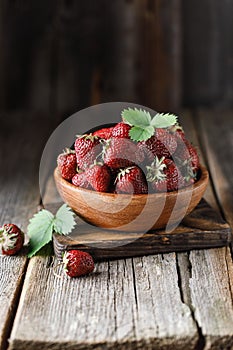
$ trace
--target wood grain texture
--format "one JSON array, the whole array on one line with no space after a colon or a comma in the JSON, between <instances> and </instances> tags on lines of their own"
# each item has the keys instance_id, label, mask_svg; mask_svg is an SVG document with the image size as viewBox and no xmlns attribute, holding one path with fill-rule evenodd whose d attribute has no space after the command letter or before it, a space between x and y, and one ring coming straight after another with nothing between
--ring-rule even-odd
<instances>
[{"instance_id":1,"label":"wood grain texture","mask_svg":"<svg viewBox=\"0 0 233 350\"><path fill-rule=\"evenodd\" d=\"M166 230L153 230L144 234L140 234L127 232L121 232L106 230L89 225L78 219L76 227L69 236L63 236L56 234L53 235L53 243L56 256L60 259L66 250L77 249L89 252L96 261L108 259L124 258L176 251L186 251L191 249L206 248L228 245L231 237L231 231L229 225L224 222L220 215L213 210L205 201L202 201L190 215L186 216L182 223L171 232ZM55 213L54 206L46 206L47 209L51 210ZM56 209L61 205L59 204Z\"/></svg>"},{"instance_id":2,"label":"wood grain texture","mask_svg":"<svg viewBox=\"0 0 233 350\"><path fill-rule=\"evenodd\" d=\"M233 81L232 77L233 33L232 15L233 5L231 1L224 0L220 2L216 0L209 1L205 0L198 7L195 0L183 1L182 12L183 44L182 48L183 54L183 72L184 100L186 105L191 106L209 105L214 106L228 105L232 106L233 97L232 90Z\"/></svg>"},{"instance_id":3,"label":"wood grain texture","mask_svg":"<svg viewBox=\"0 0 233 350\"><path fill-rule=\"evenodd\" d=\"M7 346L7 340L13 321L19 297L26 267L26 258L21 256L13 257L5 257L0 254L0 301L1 305L0 312L0 320L1 318L0 327L0 349L5 349Z\"/></svg>"},{"instance_id":4,"label":"wood grain texture","mask_svg":"<svg viewBox=\"0 0 233 350\"><path fill-rule=\"evenodd\" d=\"M231 252L229 248L214 249L199 251L195 250L189 253L182 253L177 255L178 271L179 271L181 288L184 302L193 310L193 315L196 320L200 335L199 342L200 348L211 349L231 349L233 336L232 333L232 293L233 285L232 272L233 266ZM216 200L215 193L217 187L221 184L219 177L214 177L216 164L212 163L215 158L213 153L215 148L219 143L223 143L229 152L231 152L231 144L229 136L227 137L218 138L219 123L213 121L211 113L206 111L199 120L196 118L192 119L192 115L188 112L183 113L182 123L188 136L199 149L199 153L203 163L210 167L211 180L204 197L209 201L214 208L220 212L225 209L225 203ZM228 134L231 133L231 123L227 124ZM198 124L204 124L204 129L198 128ZM212 139L212 144L206 142L208 137ZM224 308L218 300L224 300ZM205 142L202 140L204 136Z\"/></svg>"},{"instance_id":5,"label":"wood grain texture","mask_svg":"<svg viewBox=\"0 0 233 350\"><path fill-rule=\"evenodd\" d=\"M214 111L203 110L198 112L198 118L200 126L200 132L202 136L203 148L205 152L209 167L211 171L211 175L218 201L226 218L233 228L233 179L232 175L233 169L232 170L233 158L233 111L216 110ZM220 118L222 122L218 122Z\"/></svg>"},{"instance_id":6,"label":"wood grain texture","mask_svg":"<svg viewBox=\"0 0 233 350\"><path fill-rule=\"evenodd\" d=\"M194 349L197 339L197 330L189 309L181 300L176 269L176 263L175 254L168 254L154 257L122 260L97 264L94 274L78 279L74 279L64 276L60 279L54 276L48 259L44 259L40 257L33 258L30 262L21 298L10 341L10 349L24 350L45 348L56 349L139 349L144 350L153 348L160 349ZM61 268L56 272L61 273Z\"/></svg>"},{"instance_id":7,"label":"wood grain texture","mask_svg":"<svg viewBox=\"0 0 233 350\"><path fill-rule=\"evenodd\" d=\"M158 111L165 111L170 110L177 111L181 103L181 82L182 78L181 67L181 0L144 0L142 1L137 1L139 14L140 38L140 50L139 54L141 74L141 84L139 85L140 95L143 103Z\"/></svg>"},{"instance_id":8,"label":"wood grain texture","mask_svg":"<svg viewBox=\"0 0 233 350\"><path fill-rule=\"evenodd\" d=\"M208 251L198 251L190 253L191 273L190 280L191 300L194 310L195 317L202 330L202 333L205 337L206 344L205 349L217 349L221 348L226 349L233 349L233 314L232 295L233 267L229 248L222 248ZM210 271L214 271L214 274L210 275Z\"/></svg>"},{"instance_id":9,"label":"wood grain texture","mask_svg":"<svg viewBox=\"0 0 233 350\"><path fill-rule=\"evenodd\" d=\"M28 224L28 220L37 209L40 199L38 183L38 178L39 158L42 144L47 133L42 116L37 116L37 122L30 124L31 116L26 114L19 113L17 114L11 114L1 115L1 124L0 137L1 143L0 147L1 163L0 181L1 185L0 190L0 225L9 222L16 223L24 232ZM0 349L5 348L12 324L16 309L27 264L27 259L23 251L21 256L13 257L8 257L0 255L0 302L1 306L0 311ZM35 145L35 134L40 137ZM22 125L22 117L28 121Z\"/></svg>"},{"instance_id":10,"label":"wood grain texture","mask_svg":"<svg viewBox=\"0 0 233 350\"><path fill-rule=\"evenodd\" d=\"M136 195L128 194L119 194L98 192L77 187L63 179L57 167L54 172L55 182L59 193L62 199L82 218L91 224L99 227L113 229L117 231L130 232L144 232L150 229L160 229L166 227L167 231L180 222L183 217L191 212L197 205L200 201L204 193L207 186L209 177L207 169L201 165L199 179L193 185L182 188L177 191L158 193L140 194Z\"/></svg>"}]
</instances>

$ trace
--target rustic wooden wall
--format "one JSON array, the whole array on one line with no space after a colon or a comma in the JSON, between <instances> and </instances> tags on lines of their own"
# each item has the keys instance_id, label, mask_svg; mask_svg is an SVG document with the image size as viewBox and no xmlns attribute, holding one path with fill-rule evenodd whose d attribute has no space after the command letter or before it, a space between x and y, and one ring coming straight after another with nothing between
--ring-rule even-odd
<instances>
[{"instance_id":1,"label":"rustic wooden wall","mask_svg":"<svg viewBox=\"0 0 233 350\"><path fill-rule=\"evenodd\" d=\"M229 106L233 106L233 8L233 1L223 0L205 0L197 3L195 0L183 0L183 4L182 8L183 12L182 16L183 40L183 90L184 94L183 99L184 103L189 106L206 105Z\"/></svg>"},{"instance_id":2,"label":"rustic wooden wall","mask_svg":"<svg viewBox=\"0 0 233 350\"><path fill-rule=\"evenodd\" d=\"M233 105L233 1L204 0L197 6L195 0L119 0L110 2L106 0L75 0L43 0L32 2L28 0L0 0L0 110L18 110L27 109L51 112L51 118L56 114L66 116L86 106L102 102L122 100L144 104L158 110L176 110L183 105L195 107L202 105Z\"/></svg>"}]
</instances>

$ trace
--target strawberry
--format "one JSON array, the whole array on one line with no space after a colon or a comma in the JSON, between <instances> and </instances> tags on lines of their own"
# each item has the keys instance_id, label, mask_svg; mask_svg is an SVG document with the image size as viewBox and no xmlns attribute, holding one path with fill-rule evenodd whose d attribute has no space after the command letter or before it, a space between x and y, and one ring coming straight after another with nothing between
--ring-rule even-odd
<instances>
[{"instance_id":1,"label":"strawberry","mask_svg":"<svg viewBox=\"0 0 233 350\"><path fill-rule=\"evenodd\" d=\"M77 167L75 151L72 150L68 148L66 148L63 153L58 156L57 160L58 168L60 172L62 177L67 180L70 181L72 178L76 173L76 167Z\"/></svg>"},{"instance_id":2,"label":"strawberry","mask_svg":"<svg viewBox=\"0 0 233 350\"><path fill-rule=\"evenodd\" d=\"M90 187L90 185L86 177L86 173L84 172L79 172L77 173L73 176L72 181L73 185L87 189L91 188Z\"/></svg>"},{"instance_id":3,"label":"strawberry","mask_svg":"<svg viewBox=\"0 0 233 350\"><path fill-rule=\"evenodd\" d=\"M77 165L78 165L80 169L84 170L91 165L101 152L101 146L100 141L101 139L97 136L95 136L91 134L87 134L80 136L76 139L75 144L75 149L77 161Z\"/></svg>"},{"instance_id":4,"label":"strawberry","mask_svg":"<svg viewBox=\"0 0 233 350\"><path fill-rule=\"evenodd\" d=\"M174 153L177 147L177 142L174 136L168 132L168 130L160 128L157 128L154 135L149 138L148 140L139 142L139 146L145 153L148 159L148 160L152 161L156 155L159 158L164 157L168 158L169 157Z\"/></svg>"},{"instance_id":5,"label":"strawberry","mask_svg":"<svg viewBox=\"0 0 233 350\"><path fill-rule=\"evenodd\" d=\"M110 185L111 181L111 174L110 170L107 165L104 165L100 163L94 163L90 168L86 170L86 178L91 186L95 191L102 192L108 192L109 190Z\"/></svg>"},{"instance_id":6,"label":"strawberry","mask_svg":"<svg viewBox=\"0 0 233 350\"><path fill-rule=\"evenodd\" d=\"M67 275L71 277L77 277L91 273L94 269L94 263L93 259L90 254L87 253L82 251L76 250L71 250L64 253L63 259L64 269Z\"/></svg>"},{"instance_id":7,"label":"strawberry","mask_svg":"<svg viewBox=\"0 0 233 350\"><path fill-rule=\"evenodd\" d=\"M103 158L106 165L113 169L125 168L135 164L141 163L144 159L144 155L142 151L138 147L138 146L131 141L127 139L123 138L113 138L108 141L104 147Z\"/></svg>"},{"instance_id":8,"label":"strawberry","mask_svg":"<svg viewBox=\"0 0 233 350\"><path fill-rule=\"evenodd\" d=\"M177 125L174 125L169 128L169 132L173 134L175 137L178 144L179 142L179 140L186 141L186 137L183 129L181 126L176 124Z\"/></svg>"},{"instance_id":9,"label":"strawberry","mask_svg":"<svg viewBox=\"0 0 233 350\"><path fill-rule=\"evenodd\" d=\"M199 157L196 149L189 141L185 140L182 144L178 145L176 152L174 154L174 158L179 166L180 166L182 172L187 182L191 182L188 180L192 179L195 180L198 171L200 166Z\"/></svg>"},{"instance_id":10,"label":"strawberry","mask_svg":"<svg viewBox=\"0 0 233 350\"><path fill-rule=\"evenodd\" d=\"M184 186L184 180L179 170L175 164L171 159L165 159L163 156L160 160L157 156L150 166L147 166L147 179L151 184L152 189L158 192L174 191Z\"/></svg>"},{"instance_id":11,"label":"strawberry","mask_svg":"<svg viewBox=\"0 0 233 350\"><path fill-rule=\"evenodd\" d=\"M98 136L99 138L107 140L107 139L111 138L112 134L113 127L108 127L110 128L103 128L98 130L93 133L94 136Z\"/></svg>"},{"instance_id":12,"label":"strawberry","mask_svg":"<svg viewBox=\"0 0 233 350\"><path fill-rule=\"evenodd\" d=\"M144 194L148 193L148 188L146 178L143 172L140 168L136 166L132 166L125 169L120 170L120 171L116 179L115 186L115 192L117 193Z\"/></svg>"},{"instance_id":13,"label":"strawberry","mask_svg":"<svg viewBox=\"0 0 233 350\"><path fill-rule=\"evenodd\" d=\"M129 133L131 126L123 122L119 122L115 127L113 127L112 133L112 137L119 138L125 138L129 139L130 138Z\"/></svg>"},{"instance_id":14,"label":"strawberry","mask_svg":"<svg viewBox=\"0 0 233 350\"><path fill-rule=\"evenodd\" d=\"M191 144L187 141L185 143L189 153L191 161L191 165L192 169L195 173L199 170L200 164L199 158L196 148Z\"/></svg>"},{"instance_id":15,"label":"strawberry","mask_svg":"<svg viewBox=\"0 0 233 350\"><path fill-rule=\"evenodd\" d=\"M0 229L0 242L2 250L3 255L14 255L19 251L22 249L24 242L24 234L16 225L12 224L4 224Z\"/></svg>"}]
</instances>

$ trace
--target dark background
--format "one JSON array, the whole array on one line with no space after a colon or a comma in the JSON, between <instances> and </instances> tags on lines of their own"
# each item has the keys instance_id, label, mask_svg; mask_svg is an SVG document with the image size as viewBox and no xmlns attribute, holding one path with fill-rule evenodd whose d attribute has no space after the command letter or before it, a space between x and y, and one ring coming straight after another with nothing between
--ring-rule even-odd
<instances>
[{"instance_id":1,"label":"dark background","mask_svg":"<svg viewBox=\"0 0 233 350\"><path fill-rule=\"evenodd\" d=\"M184 107L194 109L202 107L221 108L233 108L233 1L225 0L112 0L42 0L38 1L0 0L0 112L28 111L45 114L52 120L60 120L85 107L102 102L117 101L127 101L145 105L158 111L177 111Z\"/></svg>"}]
</instances>

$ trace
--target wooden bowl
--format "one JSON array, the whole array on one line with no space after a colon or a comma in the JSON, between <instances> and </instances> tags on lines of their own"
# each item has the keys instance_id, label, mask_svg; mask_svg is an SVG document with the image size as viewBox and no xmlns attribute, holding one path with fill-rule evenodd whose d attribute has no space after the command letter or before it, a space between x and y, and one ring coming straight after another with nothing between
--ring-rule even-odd
<instances>
[{"instance_id":1,"label":"wooden bowl","mask_svg":"<svg viewBox=\"0 0 233 350\"><path fill-rule=\"evenodd\" d=\"M193 185L173 192L135 195L125 194L117 194L98 192L77 187L62 178L57 167L54 172L54 176L57 189L63 201L69 205L80 217L94 226L126 232L146 232L150 229L160 229L166 227L168 228L181 222L185 215L189 214L197 205L201 199L206 189L208 182L208 172L204 166L201 166L199 180Z\"/></svg>"}]
</instances>

